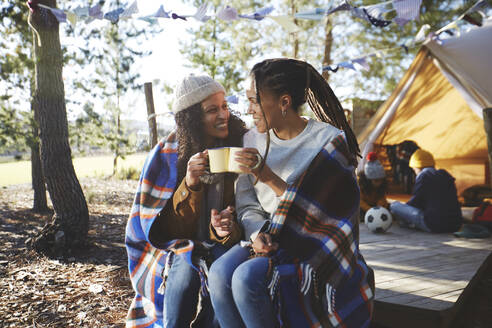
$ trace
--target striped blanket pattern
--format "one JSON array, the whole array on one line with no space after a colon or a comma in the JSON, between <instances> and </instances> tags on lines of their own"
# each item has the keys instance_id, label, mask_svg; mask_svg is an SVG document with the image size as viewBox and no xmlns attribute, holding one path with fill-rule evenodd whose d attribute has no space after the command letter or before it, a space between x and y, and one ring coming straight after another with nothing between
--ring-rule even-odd
<instances>
[{"instance_id":1,"label":"striped blanket pattern","mask_svg":"<svg viewBox=\"0 0 492 328\"><path fill-rule=\"evenodd\" d=\"M349 162L350 155L343 132L327 144L314 159L302 177L285 192L268 228L291 258L287 261L273 261L277 264L272 271L272 276L269 289L277 309L279 323L283 327L369 327L373 294L369 281L374 277L372 271L366 264L359 251L359 208L360 194L355 175L354 167Z\"/></svg>"},{"instance_id":2,"label":"striped blanket pattern","mask_svg":"<svg viewBox=\"0 0 492 328\"><path fill-rule=\"evenodd\" d=\"M163 282L162 274L168 264L169 251L173 251L174 255L183 256L191 263L191 255L194 245L192 241L186 240L173 240L158 246L150 244L149 237L150 228L156 217L172 196L177 183L177 142L173 133L168 138L158 143L149 154L145 162L137 189L130 216L126 227L125 244L127 249L129 270L132 285L136 293L128 312L126 323L126 328L163 327L162 317L163 301L164 297L162 292Z\"/></svg>"}]
</instances>

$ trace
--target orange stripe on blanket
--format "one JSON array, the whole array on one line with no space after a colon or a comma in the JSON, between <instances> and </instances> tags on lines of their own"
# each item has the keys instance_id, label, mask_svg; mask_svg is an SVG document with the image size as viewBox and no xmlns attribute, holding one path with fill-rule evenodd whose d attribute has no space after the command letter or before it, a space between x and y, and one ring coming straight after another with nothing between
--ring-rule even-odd
<instances>
[{"instance_id":1,"label":"orange stripe on blanket","mask_svg":"<svg viewBox=\"0 0 492 328\"><path fill-rule=\"evenodd\" d=\"M177 153L177 149L173 148L175 149L171 148L165 148L161 149L160 153Z\"/></svg>"},{"instance_id":2,"label":"orange stripe on blanket","mask_svg":"<svg viewBox=\"0 0 492 328\"><path fill-rule=\"evenodd\" d=\"M151 219L157 216L158 215L150 214L146 215L142 214L140 214L140 219Z\"/></svg>"},{"instance_id":3,"label":"orange stripe on blanket","mask_svg":"<svg viewBox=\"0 0 492 328\"><path fill-rule=\"evenodd\" d=\"M142 250L142 255L138 261L138 262L134 269L131 273L131 274L132 279L136 272L138 272L139 268L143 262L147 254L151 244L147 243L143 251Z\"/></svg>"},{"instance_id":4,"label":"orange stripe on blanket","mask_svg":"<svg viewBox=\"0 0 492 328\"><path fill-rule=\"evenodd\" d=\"M156 189L162 191L168 192L172 192L175 190L172 188L164 187L160 187L156 185L153 184L153 183L146 179L143 179L142 182L149 186L150 186L154 189Z\"/></svg>"},{"instance_id":5,"label":"orange stripe on blanket","mask_svg":"<svg viewBox=\"0 0 492 328\"><path fill-rule=\"evenodd\" d=\"M185 252L191 251L193 250L193 246L189 246L184 248L180 248L176 250L175 249L175 254L178 255L182 254L183 253L187 253Z\"/></svg>"}]
</instances>

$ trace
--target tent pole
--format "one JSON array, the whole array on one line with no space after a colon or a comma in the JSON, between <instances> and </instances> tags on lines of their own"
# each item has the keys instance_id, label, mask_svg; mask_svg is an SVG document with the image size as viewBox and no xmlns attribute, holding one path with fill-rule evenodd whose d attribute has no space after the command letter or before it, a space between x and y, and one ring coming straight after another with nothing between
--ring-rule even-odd
<instances>
[{"instance_id":1,"label":"tent pole","mask_svg":"<svg viewBox=\"0 0 492 328\"><path fill-rule=\"evenodd\" d=\"M487 173L486 174L486 183L490 186L491 182L492 172L492 164L491 166L492 160L492 108L484 108L483 110L483 114L484 126L487 137L488 149L489 161L488 165L486 165L489 169Z\"/></svg>"}]
</instances>

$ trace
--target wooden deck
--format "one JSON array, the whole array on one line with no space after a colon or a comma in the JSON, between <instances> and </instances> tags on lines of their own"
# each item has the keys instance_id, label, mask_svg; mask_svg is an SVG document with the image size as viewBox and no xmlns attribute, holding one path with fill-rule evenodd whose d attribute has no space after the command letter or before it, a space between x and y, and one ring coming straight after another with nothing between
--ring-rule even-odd
<instances>
[{"instance_id":1,"label":"wooden deck","mask_svg":"<svg viewBox=\"0 0 492 328\"><path fill-rule=\"evenodd\" d=\"M488 265L492 265L492 238L482 239L464 239L455 237L451 234L430 234L402 228L395 224L385 234L376 234L369 232L365 225L361 223L360 230L360 249L367 262L375 271L376 289L376 298L374 318L375 326L404 328L405 327L450 327L453 320L471 292L476 281L478 281Z\"/></svg>"}]
</instances>

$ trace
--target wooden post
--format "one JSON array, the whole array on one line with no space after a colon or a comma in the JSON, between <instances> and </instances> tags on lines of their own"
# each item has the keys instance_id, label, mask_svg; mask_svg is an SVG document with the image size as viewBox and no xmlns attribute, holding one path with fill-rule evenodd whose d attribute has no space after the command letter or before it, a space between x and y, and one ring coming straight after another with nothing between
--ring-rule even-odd
<instances>
[{"instance_id":1,"label":"wooden post","mask_svg":"<svg viewBox=\"0 0 492 328\"><path fill-rule=\"evenodd\" d=\"M155 113L154 103L153 99L152 82L148 82L144 84L145 93L147 108L148 117L149 131L149 142L152 148L157 144L158 140L157 131L157 127Z\"/></svg>"},{"instance_id":2,"label":"wooden post","mask_svg":"<svg viewBox=\"0 0 492 328\"><path fill-rule=\"evenodd\" d=\"M492 160L492 108L484 108L483 111L484 128L487 135L488 150L489 160L489 169L487 173L489 176L484 180L490 184L491 179L492 175L492 164L491 166Z\"/></svg>"}]
</instances>

